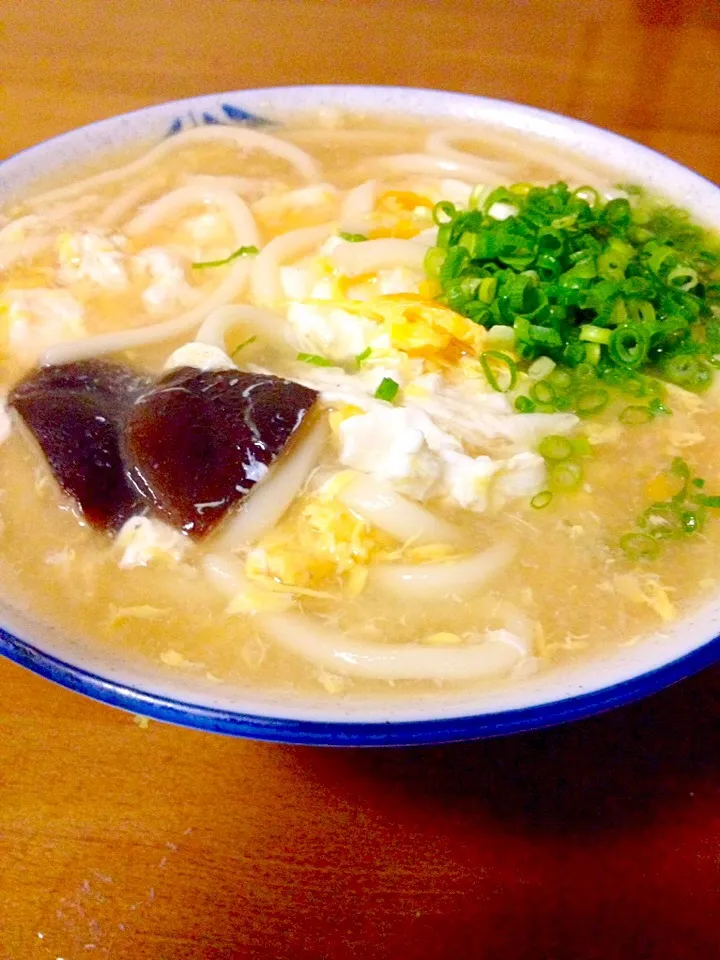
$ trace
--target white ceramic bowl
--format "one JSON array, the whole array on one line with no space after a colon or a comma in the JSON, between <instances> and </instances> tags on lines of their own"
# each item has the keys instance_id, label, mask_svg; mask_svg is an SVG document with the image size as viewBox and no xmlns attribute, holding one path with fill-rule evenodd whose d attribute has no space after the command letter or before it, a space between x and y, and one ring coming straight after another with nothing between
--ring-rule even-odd
<instances>
[{"instance_id":1,"label":"white ceramic bowl","mask_svg":"<svg viewBox=\"0 0 720 960\"><path fill-rule=\"evenodd\" d=\"M82 643L11 609L0 610L0 653L63 685L113 705L159 719L223 733L277 741L343 745L417 744L505 734L550 725L590 714L645 696L720 659L720 597L636 646L609 650L577 665L561 665L522 681L497 686L489 692L456 694L439 692L431 697L404 699L392 704L379 699L268 693L257 689L213 685L119 653ZM391 112L446 121L476 121L542 138L562 148L617 169L619 180L640 182L687 209L702 223L720 225L720 190L705 179L645 147L582 122L521 105L459 94L402 88L321 86L260 89L205 96L164 104L96 123L31 148L0 165L0 198L22 195L35 181L138 141L151 144L190 125L205 123L276 124L296 112L332 107L369 112Z\"/></svg>"}]
</instances>

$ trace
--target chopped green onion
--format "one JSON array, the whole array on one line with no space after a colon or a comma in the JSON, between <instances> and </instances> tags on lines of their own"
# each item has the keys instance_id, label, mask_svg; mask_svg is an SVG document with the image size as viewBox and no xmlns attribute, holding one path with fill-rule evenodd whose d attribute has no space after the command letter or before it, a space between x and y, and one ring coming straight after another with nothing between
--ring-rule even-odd
<instances>
[{"instance_id":1,"label":"chopped green onion","mask_svg":"<svg viewBox=\"0 0 720 960\"><path fill-rule=\"evenodd\" d=\"M586 324L581 327L579 336L581 341L605 345L609 343L613 331L606 328L595 326L591 324Z\"/></svg>"},{"instance_id":2,"label":"chopped green onion","mask_svg":"<svg viewBox=\"0 0 720 960\"><path fill-rule=\"evenodd\" d=\"M720 508L720 496L714 495L707 495L697 494L692 498L700 505L711 508Z\"/></svg>"},{"instance_id":3,"label":"chopped green onion","mask_svg":"<svg viewBox=\"0 0 720 960\"><path fill-rule=\"evenodd\" d=\"M653 419L653 412L648 406L636 405L629 405L619 415L620 422L626 425L638 425L647 423Z\"/></svg>"},{"instance_id":4,"label":"chopped green onion","mask_svg":"<svg viewBox=\"0 0 720 960\"><path fill-rule=\"evenodd\" d=\"M504 393L512 389L515 385L517 381L517 365L513 359L507 355L499 351L489 350L482 353L479 358L482 369L486 379L493 390ZM507 371L507 378L502 384L492 369L490 360L503 365Z\"/></svg>"},{"instance_id":5,"label":"chopped green onion","mask_svg":"<svg viewBox=\"0 0 720 960\"><path fill-rule=\"evenodd\" d=\"M297 353L297 360L309 364L320 367L331 367L336 365L333 362L321 356L307 353Z\"/></svg>"},{"instance_id":6,"label":"chopped green onion","mask_svg":"<svg viewBox=\"0 0 720 960\"><path fill-rule=\"evenodd\" d=\"M566 459L551 464L549 468L549 484L550 488L558 492L569 492L578 489L583 479L583 473L582 466L577 461L570 459Z\"/></svg>"},{"instance_id":7,"label":"chopped green onion","mask_svg":"<svg viewBox=\"0 0 720 960\"><path fill-rule=\"evenodd\" d=\"M684 534L690 534L701 531L705 522L705 512L702 508L699 510L684 510L680 512L680 521ZM714 498L703 498L708 501Z\"/></svg>"},{"instance_id":8,"label":"chopped green onion","mask_svg":"<svg viewBox=\"0 0 720 960\"><path fill-rule=\"evenodd\" d=\"M652 560L656 559L660 551L660 545L651 537L646 534L638 533L628 533L623 536L620 541L620 547L631 560Z\"/></svg>"},{"instance_id":9,"label":"chopped green onion","mask_svg":"<svg viewBox=\"0 0 720 960\"><path fill-rule=\"evenodd\" d=\"M490 347L503 347L512 348L515 340L515 333L513 328L499 324L492 327L487 331L486 342Z\"/></svg>"},{"instance_id":10,"label":"chopped green onion","mask_svg":"<svg viewBox=\"0 0 720 960\"><path fill-rule=\"evenodd\" d=\"M549 380L558 391L565 391L570 387L573 381L573 376L571 372L564 368L556 366L549 375ZM530 370L528 370L528 374L530 374Z\"/></svg>"},{"instance_id":11,"label":"chopped green onion","mask_svg":"<svg viewBox=\"0 0 720 960\"><path fill-rule=\"evenodd\" d=\"M681 502L686 496L691 480L691 475L690 468L686 461L680 457L674 457L670 466L670 472L682 481L682 485L678 492L671 498L675 502Z\"/></svg>"},{"instance_id":12,"label":"chopped green onion","mask_svg":"<svg viewBox=\"0 0 720 960\"><path fill-rule=\"evenodd\" d=\"M432 213L434 222L439 226L452 222L456 214L456 208L454 204L448 201L440 201L434 206Z\"/></svg>"},{"instance_id":13,"label":"chopped green onion","mask_svg":"<svg viewBox=\"0 0 720 960\"><path fill-rule=\"evenodd\" d=\"M653 504L645 510L639 521L639 525L650 535L657 539L668 540L676 539L683 535L686 531L682 521L681 510L677 502L663 502Z\"/></svg>"},{"instance_id":14,"label":"chopped green onion","mask_svg":"<svg viewBox=\"0 0 720 960\"><path fill-rule=\"evenodd\" d=\"M557 397L574 397L584 376L622 389L622 375L634 371L655 375L697 392L710 385L715 364L720 368L720 322L714 316L720 303L720 240L692 223L686 213L657 203L636 189L607 202L589 185L573 190L560 181L545 187L521 184L474 191L466 209L443 200L432 211L437 228L436 244L425 256L426 275L440 284L439 302L489 329L513 328L514 350L528 369L540 358L570 368L571 383L563 384L533 371L531 379L549 378ZM511 204L516 214L501 221L487 214L495 203ZM558 408L567 409L567 399L559 399ZM662 412L656 402L650 412Z\"/></svg>"},{"instance_id":15,"label":"chopped green onion","mask_svg":"<svg viewBox=\"0 0 720 960\"><path fill-rule=\"evenodd\" d=\"M553 493L549 490L544 490L535 495L530 501L531 505L534 509L543 509L549 505L553 498Z\"/></svg>"},{"instance_id":16,"label":"chopped green onion","mask_svg":"<svg viewBox=\"0 0 720 960\"><path fill-rule=\"evenodd\" d=\"M363 242L369 239L367 236L360 233L352 233L340 231L338 235L339 237L347 242Z\"/></svg>"},{"instance_id":17,"label":"chopped green onion","mask_svg":"<svg viewBox=\"0 0 720 960\"><path fill-rule=\"evenodd\" d=\"M538 381L531 386L529 393L531 399L537 403L546 404L551 404L555 398L555 391L551 383L544 381Z\"/></svg>"},{"instance_id":18,"label":"chopped green onion","mask_svg":"<svg viewBox=\"0 0 720 960\"><path fill-rule=\"evenodd\" d=\"M601 344L592 342L594 343L586 343L585 348L585 353L586 361L596 367L601 358Z\"/></svg>"},{"instance_id":19,"label":"chopped green onion","mask_svg":"<svg viewBox=\"0 0 720 960\"><path fill-rule=\"evenodd\" d=\"M534 411L536 407L534 402L529 397L521 395L521 396L516 397L514 404L515 410L519 413L530 413Z\"/></svg>"},{"instance_id":20,"label":"chopped green onion","mask_svg":"<svg viewBox=\"0 0 720 960\"><path fill-rule=\"evenodd\" d=\"M629 224L631 217L631 210L629 202L623 198L615 198L608 202L603 211L603 215L605 222L614 226L623 226Z\"/></svg>"},{"instance_id":21,"label":"chopped green onion","mask_svg":"<svg viewBox=\"0 0 720 960\"><path fill-rule=\"evenodd\" d=\"M257 336L253 335L248 338L242 342L234 349L230 355L232 359L244 348L257 340Z\"/></svg>"},{"instance_id":22,"label":"chopped green onion","mask_svg":"<svg viewBox=\"0 0 720 960\"><path fill-rule=\"evenodd\" d=\"M480 283L478 287L476 296L479 301L488 304L494 300L497 290L498 282L496 277L486 277L481 279Z\"/></svg>"},{"instance_id":23,"label":"chopped green onion","mask_svg":"<svg viewBox=\"0 0 720 960\"><path fill-rule=\"evenodd\" d=\"M258 246L251 245L249 246L242 246L227 257L221 260L193 262L192 269L199 269L212 268L224 266L239 258L244 257L256 256L259 252Z\"/></svg>"},{"instance_id":24,"label":"chopped green onion","mask_svg":"<svg viewBox=\"0 0 720 960\"><path fill-rule=\"evenodd\" d=\"M653 416L662 415L671 415L672 411L661 401L659 397L653 397L649 403L648 408L653 415Z\"/></svg>"},{"instance_id":25,"label":"chopped green onion","mask_svg":"<svg viewBox=\"0 0 720 960\"><path fill-rule=\"evenodd\" d=\"M667 284L677 289L684 291L688 291L698 284L698 276L696 271L692 268L681 266L677 266L670 271L666 278Z\"/></svg>"},{"instance_id":26,"label":"chopped green onion","mask_svg":"<svg viewBox=\"0 0 720 960\"><path fill-rule=\"evenodd\" d=\"M668 471L682 482L678 491L666 500L651 504L640 517L637 523L640 531L627 534L621 541L621 547L628 538L644 537L655 543L658 550L661 542L681 539L686 536L696 534L703 529L707 516L707 509L720 509L720 496L700 493L705 485L704 479L697 477L693 478L688 464L682 457L674 457ZM657 556L657 551L651 551L649 547L646 556Z\"/></svg>"},{"instance_id":27,"label":"chopped green onion","mask_svg":"<svg viewBox=\"0 0 720 960\"><path fill-rule=\"evenodd\" d=\"M587 437L581 436L571 439L572 450L574 455L580 457L593 456L593 448Z\"/></svg>"},{"instance_id":28,"label":"chopped green onion","mask_svg":"<svg viewBox=\"0 0 720 960\"><path fill-rule=\"evenodd\" d=\"M601 202L600 193L593 187L588 185L584 185L573 191L573 197L586 201L593 209L599 206Z\"/></svg>"},{"instance_id":29,"label":"chopped green onion","mask_svg":"<svg viewBox=\"0 0 720 960\"><path fill-rule=\"evenodd\" d=\"M627 309L629 317L633 322L648 324L653 324L656 319L656 311L652 304L646 300L629 300L627 304Z\"/></svg>"},{"instance_id":30,"label":"chopped green onion","mask_svg":"<svg viewBox=\"0 0 720 960\"><path fill-rule=\"evenodd\" d=\"M584 363L579 363L575 370L575 377L579 380L589 379L594 377L596 372L591 364L583 362Z\"/></svg>"},{"instance_id":31,"label":"chopped green onion","mask_svg":"<svg viewBox=\"0 0 720 960\"><path fill-rule=\"evenodd\" d=\"M359 353L355 358L356 365L359 367L371 356L372 352L371 347L366 347L366 349Z\"/></svg>"},{"instance_id":32,"label":"chopped green onion","mask_svg":"<svg viewBox=\"0 0 720 960\"><path fill-rule=\"evenodd\" d=\"M394 399L398 392L399 388L399 384L391 378L384 377L375 392L375 398L389 402L390 402Z\"/></svg>"},{"instance_id":33,"label":"chopped green onion","mask_svg":"<svg viewBox=\"0 0 720 960\"><path fill-rule=\"evenodd\" d=\"M570 395L564 394L554 396L552 403L553 408L558 411L570 411L573 407L573 399Z\"/></svg>"},{"instance_id":34,"label":"chopped green onion","mask_svg":"<svg viewBox=\"0 0 720 960\"><path fill-rule=\"evenodd\" d=\"M581 391L577 394L575 402L575 411L579 417L589 417L597 415L605 409L608 404L610 397L608 391L602 388L592 388Z\"/></svg>"},{"instance_id":35,"label":"chopped green onion","mask_svg":"<svg viewBox=\"0 0 720 960\"><path fill-rule=\"evenodd\" d=\"M474 187L470 195L468 202L468 207L471 211L476 210L481 206L488 191L488 188L482 185Z\"/></svg>"},{"instance_id":36,"label":"chopped green onion","mask_svg":"<svg viewBox=\"0 0 720 960\"><path fill-rule=\"evenodd\" d=\"M677 354L661 361L661 369L667 380L690 391L701 392L709 387L712 381L712 372L698 357L688 354Z\"/></svg>"},{"instance_id":37,"label":"chopped green onion","mask_svg":"<svg viewBox=\"0 0 720 960\"><path fill-rule=\"evenodd\" d=\"M529 378L537 380L541 380L550 375L556 366L555 362L549 357L543 356L531 363L527 371Z\"/></svg>"},{"instance_id":38,"label":"chopped green onion","mask_svg":"<svg viewBox=\"0 0 720 960\"><path fill-rule=\"evenodd\" d=\"M640 366L647 358L650 345L650 336L644 328L637 325L627 324L621 324L612 333L608 342L609 353L612 359L621 366L632 367Z\"/></svg>"},{"instance_id":39,"label":"chopped green onion","mask_svg":"<svg viewBox=\"0 0 720 960\"><path fill-rule=\"evenodd\" d=\"M646 393L645 385L639 376L630 375L619 384L622 388L624 392L637 397L643 397Z\"/></svg>"},{"instance_id":40,"label":"chopped green onion","mask_svg":"<svg viewBox=\"0 0 720 960\"><path fill-rule=\"evenodd\" d=\"M566 437L559 435L549 435L542 439L537 448L540 455L547 460L558 461L567 459L573 454L573 447L570 440Z\"/></svg>"},{"instance_id":41,"label":"chopped green onion","mask_svg":"<svg viewBox=\"0 0 720 960\"><path fill-rule=\"evenodd\" d=\"M441 268L447 256L447 252L439 246L429 247L424 258L424 269L428 278L432 280L437 280Z\"/></svg>"}]
</instances>

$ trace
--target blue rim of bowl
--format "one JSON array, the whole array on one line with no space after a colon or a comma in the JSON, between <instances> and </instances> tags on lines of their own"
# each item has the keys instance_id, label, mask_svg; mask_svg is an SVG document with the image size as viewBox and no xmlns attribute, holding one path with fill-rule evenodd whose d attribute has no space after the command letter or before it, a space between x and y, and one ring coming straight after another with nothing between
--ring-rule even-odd
<instances>
[{"instance_id":1,"label":"blue rim of bowl","mask_svg":"<svg viewBox=\"0 0 720 960\"><path fill-rule=\"evenodd\" d=\"M417 746L488 738L540 729L588 717L648 696L720 661L720 636L677 659L633 678L590 692L535 706L492 713L414 721L359 722L302 720L286 717L270 717L206 707L177 700L110 680L61 660L0 629L0 655L68 689L109 705L157 720L205 731L250 739L300 745L374 747L383 746Z\"/></svg>"},{"instance_id":2,"label":"blue rim of bowl","mask_svg":"<svg viewBox=\"0 0 720 960\"><path fill-rule=\"evenodd\" d=\"M590 692L528 707L490 713L412 721L319 721L236 712L189 703L117 682L76 666L43 651L0 627L0 655L63 687L114 707L161 721L190 728L244 738L290 744L324 746L417 746L487 738L536 730L588 717L647 697L720 661L720 636L711 639L677 659L623 681ZM632 145L635 150L656 155L718 189L716 184L664 154L621 135L579 119L522 104L465 93L421 88L363 85L296 85L238 90L206 94L151 105L103 119L63 133L1 160L0 165L77 134L122 119L206 100L222 100L246 93L275 95L300 90L329 91L358 90L437 94L530 110L535 115L545 116L602 132L612 138Z\"/></svg>"}]
</instances>

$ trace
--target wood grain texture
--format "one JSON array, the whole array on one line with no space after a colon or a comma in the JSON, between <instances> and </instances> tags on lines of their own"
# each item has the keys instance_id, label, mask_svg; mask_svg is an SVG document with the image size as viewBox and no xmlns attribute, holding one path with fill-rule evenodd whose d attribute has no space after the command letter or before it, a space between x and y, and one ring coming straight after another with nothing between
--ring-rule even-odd
<instances>
[{"instance_id":1,"label":"wood grain texture","mask_svg":"<svg viewBox=\"0 0 720 960\"><path fill-rule=\"evenodd\" d=\"M569 727L500 741L412 751L326 751L238 742L152 723L143 731L125 714L94 704L3 662L0 666L0 958L150 960L458 958L485 960L677 960L720 957L715 916L720 903L720 671L709 671L644 703ZM19 0L0 9L0 153L9 154L79 124L166 99L217 90L296 82L368 82L440 87L513 99L572 114L642 140L720 182L720 4L698 0L587 0L445 0L203 0Z\"/></svg>"}]
</instances>

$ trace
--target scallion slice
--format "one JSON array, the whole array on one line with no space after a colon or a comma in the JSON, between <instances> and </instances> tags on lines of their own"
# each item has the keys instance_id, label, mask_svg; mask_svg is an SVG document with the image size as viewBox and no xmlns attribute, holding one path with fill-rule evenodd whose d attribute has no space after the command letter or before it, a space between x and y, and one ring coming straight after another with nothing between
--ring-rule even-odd
<instances>
[{"instance_id":1,"label":"scallion slice","mask_svg":"<svg viewBox=\"0 0 720 960\"><path fill-rule=\"evenodd\" d=\"M582 482L583 476L583 470L581 464L573 459L566 459L553 463L549 469L549 485L551 489L560 492L570 492L579 488Z\"/></svg>"},{"instance_id":2,"label":"scallion slice","mask_svg":"<svg viewBox=\"0 0 720 960\"><path fill-rule=\"evenodd\" d=\"M579 336L580 340L592 343L607 345L611 339L612 333L610 329L597 326L590 324L586 324L581 327Z\"/></svg>"},{"instance_id":3,"label":"scallion slice","mask_svg":"<svg viewBox=\"0 0 720 960\"><path fill-rule=\"evenodd\" d=\"M555 391L551 383L547 381L539 381L532 385L529 392L531 399L537 403L544 404L552 404L555 398Z\"/></svg>"},{"instance_id":4,"label":"scallion slice","mask_svg":"<svg viewBox=\"0 0 720 960\"><path fill-rule=\"evenodd\" d=\"M489 350L481 353L479 359L486 380L494 391L505 393L513 389L517 381L517 364L511 357L500 351ZM502 382L498 377L492 367L493 362L502 366L506 372Z\"/></svg>"},{"instance_id":5,"label":"scallion slice","mask_svg":"<svg viewBox=\"0 0 720 960\"><path fill-rule=\"evenodd\" d=\"M556 461L561 461L569 458L573 453L573 447L571 442L567 437L559 435L549 435L542 439L537 448L540 455L547 460Z\"/></svg>"},{"instance_id":6,"label":"scallion slice","mask_svg":"<svg viewBox=\"0 0 720 960\"><path fill-rule=\"evenodd\" d=\"M341 231L337 234L340 238L347 242L353 242L353 243L366 241L369 239L366 235L359 233L353 233Z\"/></svg>"},{"instance_id":7,"label":"scallion slice","mask_svg":"<svg viewBox=\"0 0 720 960\"><path fill-rule=\"evenodd\" d=\"M233 360L240 351L242 351L244 348L257 340L257 336L255 335L249 337L238 345L234 349L230 355Z\"/></svg>"},{"instance_id":8,"label":"scallion slice","mask_svg":"<svg viewBox=\"0 0 720 960\"><path fill-rule=\"evenodd\" d=\"M301 353L303 352L297 354L297 360L312 365L320 367L331 367L335 365L333 362L321 356L307 353Z\"/></svg>"},{"instance_id":9,"label":"scallion slice","mask_svg":"<svg viewBox=\"0 0 720 960\"><path fill-rule=\"evenodd\" d=\"M259 253L258 247L253 245L240 247L227 257L221 260L193 262L192 269L202 269L219 267L227 265L239 258L255 256Z\"/></svg>"},{"instance_id":10,"label":"scallion slice","mask_svg":"<svg viewBox=\"0 0 720 960\"><path fill-rule=\"evenodd\" d=\"M372 349L370 347L366 347L364 350L355 357L356 366L361 367L364 362L370 357L372 353Z\"/></svg>"},{"instance_id":11,"label":"scallion slice","mask_svg":"<svg viewBox=\"0 0 720 960\"><path fill-rule=\"evenodd\" d=\"M534 509L543 509L549 505L553 498L553 493L549 490L544 490L535 495L530 501L531 505Z\"/></svg>"},{"instance_id":12,"label":"scallion slice","mask_svg":"<svg viewBox=\"0 0 720 960\"><path fill-rule=\"evenodd\" d=\"M399 390L399 384L391 378L384 377L375 391L375 398L388 402L392 402Z\"/></svg>"},{"instance_id":13,"label":"scallion slice","mask_svg":"<svg viewBox=\"0 0 720 960\"><path fill-rule=\"evenodd\" d=\"M629 405L623 409L619 415L620 422L626 425L638 425L648 423L653 419L654 415L652 411L648 406L636 405Z\"/></svg>"},{"instance_id":14,"label":"scallion slice","mask_svg":"<svg viewBox=\"0 0 720 960\"><path fill-rule=\"evenodd\" d=\"M577 415L583 418L595 416L601 412L607 407L610 397L609 392L603 388L590 388L581 391L577 394L575 402L575 411Z\"/></svg>"},{"instance_id":15,"label":"scallion slice","mask_svg":"<svg viewBox=\"0 0 720 960\"><path fill-rule=\"evenodd\" d=\"M653 560L658 557L660 550L660 545L651 537L645 534L639 533L627 533L620 540L620 547L625 552L629 559L636 560Z\"/></svg>"}]
</instances>

